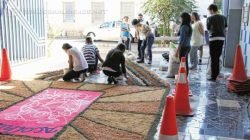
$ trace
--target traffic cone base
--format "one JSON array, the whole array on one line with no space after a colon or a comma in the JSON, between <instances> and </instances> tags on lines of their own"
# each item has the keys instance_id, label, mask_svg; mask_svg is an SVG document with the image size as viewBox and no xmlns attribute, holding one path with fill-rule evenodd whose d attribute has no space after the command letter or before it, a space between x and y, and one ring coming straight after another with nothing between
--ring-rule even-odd
<instances>
[{"instance_id":1,"label":"traffic cone base","mask_svg":"<svg viewBox=\"0 0 250 140\"><path fill-rule=\"evenodd\" d=\"M163 113L163 118L161 124L159 139L160 140L176 140L176 137L178 140L178 130L176 118L175 100L173 96L167 96L165 105Z\"/></svg>"},{"instance_id":2,"label":"traffic cone base","mask_svg":"<svg viewBox=\"0 0 250 140\"><path fill-rule=\"evenodd\" d=\"M250 79L249 78L242 80L235 79L234 76L231 75L227 80L230 81L242 82L246 82Z\"/></svg>"},{"instance_id":3,"label":"traffic cone base","mask_svg":"<svg viewBox=\"0 0 250 140\"><path fill-rule=\"evenodd\" d=\"M188 113L184 112L182 113L180 112L176 114L178 116L191 117L195 116L194 115L194 113L192 112Z\"/></svg>"},{"instance_id":4,"label":"traffic cone base","mask_svg":"<svg viewBox=\"0 0 250 140\"><path fill-rule=\"evenodd\" d=\"M175 136L170 136L160 135L159 138L159 140L178 140L178 136L177 135Z\"/></svg>"},{"instance_id":5,"label":"traffic cone base","mask_svg":"<svg viewBox=\"0 0 250 140\"><path fill-rule=\"evenodd\" d=\"M184 110L180 109L177 111L176 110L176 115L179 116L192 117L194 116L194 114L192 110L191 109L190 107L189 111ZM175 95L176 93L174 89L172 93L173 94ZM189 94L189 96L190 96L190 95Z\"/></svg>"},{"instance_id":6,"label":"traffic cone base","mask_svg":"<svg viewBox=\"0 0 250 140\"><path fill-rule=\"evenodd\" d=\"M172 95L175 96L176 92L176 90L174 89L172 89ZM189 90L189 96L193 96L193 94L191 90Z\"/></svg>"},{"instance_id":7,"label":"traffic cone base","mask_svg":"<svg viewBox=\"0 0 250 140\"><path fill-rule=\"evenodd\" d=\"M180 70L177 83L176 85L175 94L176 111L176 115L189 116L193 116L193 113L190 105L189 96L190 92L189 87L187 80L186 70L183 66Z\"/></svg>"},{"instance_id":8,"label":"traffic cone base","mask_svg":"<svg viewBox=\"0 0 250 140\"><path fill-rule=\"evenodd\" d=\"M246 82L248 80L247 73L245 69L244 61L243 58L242 54L241 47L239 44L236 48L236 52L234 60L234 65L232 74L228 79L228 80L233 81L242 82Z\"/></svg>"}]
</instances>

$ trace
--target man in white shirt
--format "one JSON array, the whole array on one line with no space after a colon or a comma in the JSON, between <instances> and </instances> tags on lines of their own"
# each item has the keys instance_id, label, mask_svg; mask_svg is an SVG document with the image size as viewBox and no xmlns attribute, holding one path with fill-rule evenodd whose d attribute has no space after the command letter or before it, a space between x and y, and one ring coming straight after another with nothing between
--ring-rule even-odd
<instances>
[{"instance_id":1,"label":"man in white shirt","mask_svg":"<svg viewBox=\"0 0 250 140\"><path fill-rule=\"evenodd\" d=\"M63 45L62 49L68 54L69 60L69 67L70 71L63 76L63 80L66 81L70 81L74 79L76 80L80 80L82 83L85 79L85 76L88 69L88 64L85 58L81 52L76 48L74 48L69 44L67 43Z\"/></svg>"}]
</instances>

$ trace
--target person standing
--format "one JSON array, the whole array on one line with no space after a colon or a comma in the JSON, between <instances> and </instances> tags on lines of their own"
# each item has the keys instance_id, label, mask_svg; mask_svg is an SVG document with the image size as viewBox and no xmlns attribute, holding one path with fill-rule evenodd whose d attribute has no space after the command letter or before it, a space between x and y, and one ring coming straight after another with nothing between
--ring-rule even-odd
<instances>
[{"instance_id":1,"label":"person standing","mask_svg":"<svg viewBox=\"0 0 250 140\"><path fill-rule=\"evenodd\" d=\"M88 64L88 72L91 74L98 74L99 72L98 70L97 72L98 64L98 60L100 60L102 64L104 62L99 52L99 49L94 45L91 37L86 37L86 41L85 39L86 45L82 48L82 52Z\"/></svg>"},{"instance_id":2,"label":"person standing","mask_svg":"<svg viewBox=\"0 0 250 140\"><path fill-rule=\"evenodd\" d=\"M123 23L121 25L121 36L122 44L123 42L126 46L126 50L130 50L131 49L130 46L130 26L128 22L129 21L129 17L127 16L126 15L123 19Z\"/></svg>"},{"instance_id":3,"label":"person standing","mask_svg":"<svg viewBox=\"0 0 250 140\"><path fill-rule=\"evenodd\" d=\"M113 49L107 54L106 59L103 64L103 73L108 76L108 83L110 84L114 82L114 84L116 84L118 83L115 78L121 76L123 74L126 79L128 79L127 77L125 63L125 58L124 54L126 46L125 44L121 43L114 49Z\"/></svg>"},{"instance_id":4,"label":"person standing","mask_svg":"<svg viewBox=\"0 0 250 140\"><path fill-rule=\"evenodd\" d=\"M146 44L145 40L143 44L143 40L144 40L146 39L142 32L137 28L136 27L135 40L139 41L138 42L138 58L136 59L141 60L141 48L146 46ZM142 13L138 14L138 20L137 18L138 22L140 22L141 24L148 25L149 25L147 21L145 21L142 14L140 14Z\"/></svg>"},{"instance_id":5,"label":"person standing","mask_svg":"<svg viewBox=\"0 0 250 140\"><path fill-rule=\"evenodd\" d=\"M212 4L208 7L208 10L211 15L207 20L207 28L209 32L209 44L211 63L211 77L210 77L206 80L212 81L216 81L217 78L220 72L220 59L222 52L225 39L225 35L227 26L227 20L225 16L218 14L218 8L216 5Z\"/></svg>"},{"instance_id":6,"label":"person standing","mask_svg":"<svg viewBox=\"0 0 250 140\"><path fill-rule=\"evenodd\" d=\"M144 44L141 47L141 56L140 60L137 61L137 63L144 63L145 54L145 50L147 47L147 52L149 57L148 64L151 65L152 63L152 48L154 41L155 38L153 33L152 32L151 28L147 25L141 23L140 20L136 19L135 18L132 22L132 25L135 26L140 33L141 34L142 34L144 39L143 40L142 44Z\"/></svg>"},{"instance_id":7,"label":"person standing","mask_svg":"<svg viewBox=\"0 0 250 140\"><path fill-rule=\"evenodd\" d=\"M70 81L74 79L75 80L80 80L82 83L85 79L85 76L88 69L88 65L86 60L82 53L76 48L73 48L70 44L66 43L64 45L63 43L62 49L68 54L69 60L69 67L70 71L63 76L63 80L66 81Z\"/></svg>"},{"instance_id":8,"label":"person standing","mask_svg":"<svg viewBox=\"0 0 250 140\"><path fill-rule=\"evenodd\" d=\"M207 15L203 15L203 19L202 17L201 21L204 26L203 25L204 29L204 41L203 45L199 50L199 65L203 64L202 63L203 53L203 48L205 45L209 45L209 34L206 26L207 22Z\"/></svg>"},{"instance_id":9,"label":"person standing","mask_svg":"<svg viewBox=\"0 0 250 140\"><path fill-rule=\"evenodd\" d=\"M191 45L190 41L191 42L192 31L191 22L191 16L189 15L190 14L185 12L181 14L181 25L180 30L178 34L179 34L179 43L176 53L176 55L174 56L178 57L179 55L180 62L182 57L186 57L186 65L187 75L189 74L188 57L189 52L190 52Z\"/></svg>"},{"instance_id":10,"label":"person standing","mask_svg":"<svg viewBox=\"0 0 250 140\"><path fill-rule=\"evenodd\" d=\"M197 69L198 61L198 53L197 55L199 48L200 50L203 46L204 38L203 40L204 33L204 29L203 25L200 20L198 13L194 12L193 12L191 17L193 25L192 23L192 30L193 30L191 39L191 43L190 58L191 68L189 69Z\"/></svg>"}]
</instances>

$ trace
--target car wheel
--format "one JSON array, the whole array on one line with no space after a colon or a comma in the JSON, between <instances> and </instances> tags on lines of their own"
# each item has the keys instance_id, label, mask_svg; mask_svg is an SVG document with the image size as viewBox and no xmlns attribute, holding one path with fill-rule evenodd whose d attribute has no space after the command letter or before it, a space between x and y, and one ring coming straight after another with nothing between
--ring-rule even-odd
<instances>
[{"instance_id":1,"label":"car wheel","mask_svg":"<svg viewBox=\"0 0 250 140\"><path fill-rule=\"evenodd\" d=\"M90 32L86 35L92 38L93 41L94 39L95 41L96 37L95 33L91 32Z\"/></svg>"}]
</instances>

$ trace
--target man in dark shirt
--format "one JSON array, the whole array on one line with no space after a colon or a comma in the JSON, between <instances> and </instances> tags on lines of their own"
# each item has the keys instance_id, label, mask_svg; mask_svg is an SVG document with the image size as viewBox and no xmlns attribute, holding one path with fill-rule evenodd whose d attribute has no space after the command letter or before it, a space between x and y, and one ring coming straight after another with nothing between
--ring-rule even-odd
<instances>
[{"instance_id":1,"label":"man in dark shirt","mask_svg":"<svg viewBox=\"0 0 250 140\"><path fill-rule=\"evenodd\" d=\"M121 76L123 73L124 75L124 76L127 80L127 77L125 65L125 58L123 54L125 51L126 45L122 43L121 44L117 44L119 45L114 49L109 52L106 57L106 59L103 64L103 73L108 76L108 83L110 84L114 82L116 84L118 83L115 78Z\"/></svg>"},{"instance_id":2,"label":"man in dark shirt","mask_svg":"<svg viewBox=\"0 0 250 140\"><path fill-rule=\"evenodd\" d=\"M209 46L210 50L211 66L211 77L208 78L209 81L216 81L217 78L220 72L219 65L220 61L220 57L222 53L224 43L227 24L227 20L226 19L223 15L219 15L218 12L218 8L216 5L212 4L208 7L208 10L211 15L207 20L207 28L209 32Z\"/></svg>"}]
</instances>

